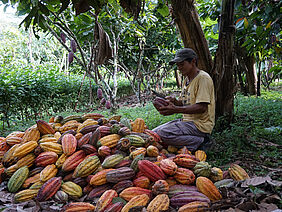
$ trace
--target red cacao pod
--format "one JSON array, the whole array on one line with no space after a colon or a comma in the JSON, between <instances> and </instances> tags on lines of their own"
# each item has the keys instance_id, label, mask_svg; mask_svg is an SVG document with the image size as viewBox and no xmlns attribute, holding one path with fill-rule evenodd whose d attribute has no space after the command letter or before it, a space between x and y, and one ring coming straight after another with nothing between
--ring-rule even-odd
<instances>
[{"instance_id":1,"label":"red cacao pod","mask_svg":"<svg viewBox=\"0 0 282 212\"><path fill-rule=\"evenodd\" d=\"M76 42L75 40L71 40L71 43L70 43L72 51L75 52L77 51L77 47Z\"/></svg>"},{"instance_id":2,"label":"red cacao pod","mask_svg":"<svg viewBox=\"0 0 282 212\"><path fill-rule=\"evenodd\" d=\"M60 35L62 42L65 43L66 41L66 35L62 32L61 31Z\"/></svg>"},{"instance_id":3,"label":"red cacao pod","mask_svg":"<svg viewBox=\"0 0 282 212\"><path fill-rule=\"evenodd\" d=\"M111 107L111 103L108 99L108 101L106 101L106 106L104 106L108 109L112 108Z\"/></svg>"},{"instance_id":4,"label":"red cacao pod","mask_svg":"<svg viewBox=\"0 0 282 212\"><path fill-rule=\"evenodd\" d=\"M69 52L68 57L69 64L71 64L73 62L74 54L73 52Z\"/></svg>"},{"instance_id":5,"label":"red cacao pod","mask_svg":"<svg viewBox=\"0 0 282 212\"><path fill-rule=\"evenodd\" d=\"M98 99L102 99L103 97L103 93L101 88L98 88L97 91L97 95Z\"/></svg>"}]
</instances>

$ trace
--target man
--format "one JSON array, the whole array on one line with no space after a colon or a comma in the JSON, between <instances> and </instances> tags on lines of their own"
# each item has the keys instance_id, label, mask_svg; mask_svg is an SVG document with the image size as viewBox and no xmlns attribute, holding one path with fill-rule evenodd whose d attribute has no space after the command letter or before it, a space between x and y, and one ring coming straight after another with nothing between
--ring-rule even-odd
<instances>
[{"instance_id":1,"label":"man","mask_svg":"<svg viewBox=\"0 0 282 212\"><path fill-rule=\"evenodd\" d=\"M213 82L209 74L202 70L199 70L197 66L197 55L191 48L185 48L177 51L174 59L169 64L176 64L179 70L184 77L181 95L178 100L174 97L170 96L166 97L167 102L169 103L168 106L162 106L159 110L160 114L165 116L177 113L183 113L183 119L174 120L164 124L152 130L159 134L165 144L180 147L186 146L191 151L195 151L198 149L206 150L211 146L210 135L215 123L215 110L214 87Z\"/></svg>"}]
</instances>

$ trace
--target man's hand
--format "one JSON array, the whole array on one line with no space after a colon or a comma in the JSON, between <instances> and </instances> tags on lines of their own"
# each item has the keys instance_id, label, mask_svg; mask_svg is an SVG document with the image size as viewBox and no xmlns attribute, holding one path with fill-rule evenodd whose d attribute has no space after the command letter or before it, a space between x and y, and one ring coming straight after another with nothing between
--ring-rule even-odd
<instances>
[{"instance_id":1,"label":"man's hand","mask_svg":"<svg viewBox=\"0 0 282 212\"><path fill-rule=\"evenodd\" d=\"M175 97L171 96L166 96L165 99L169 101L174 104L175 104L176 100L177 101Z\"/></svg>"},{"instance_id":2,"label":"man's hand","mask_svg":"<svg viewBox=\"0 0 282 212\"><path fill-rule=\"evenodd\" d=\"M174 104L170 101L169 100L169 105L160 107L159 109L159 113L162 115L166 116L171 115L175 113L175 109L176 109Z\"/></svg>"}]
</instances>

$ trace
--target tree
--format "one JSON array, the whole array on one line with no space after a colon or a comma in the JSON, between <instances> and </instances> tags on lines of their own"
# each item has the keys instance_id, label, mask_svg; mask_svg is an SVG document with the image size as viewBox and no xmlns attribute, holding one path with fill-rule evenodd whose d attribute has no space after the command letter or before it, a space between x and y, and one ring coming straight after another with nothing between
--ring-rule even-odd
<instances>
[{"instance_id":1,"label":"tree","mask_svg":"<svg viewBox=\"0 0 282 212\"><path fill-rule=\"evenodd\" d=\"M184 46L188 46L196 50L200 58L199 67L206 70L211 74L215 84L216 96L216 112L217 116L226 115L228 122L232 121L234 89L235 84L234 77L234 56L233 47L235 31L234 20L235 0L222 0L221 5L220 17L218 26L219 32L218 48L213 61L208 47L207 41L201 28L197 11L193 0L184 1L176 0L169 1L172 7L172 15L177 25L183 41ZM42 1L33 1L33 4L26 0L12 1L19 4L18 9L19 12L29 14L24 21L28 27L32 21L34 32L40 27L46 30L44 23L44 16L48 18L51 12L54 16L54 10L58 15L70 7L70 1L64 1L63 4L53 1L46 3ZM105 1L104 0L94 1L85 0L83 1L73 1L72 4L75 11L76 15L82 14L94 10L95 15L99 14L103 8L107 8L108 4L117 5L117 1L113 0ZM143 11L143 9L146 5L146 1L136 0L138 1L120 0L119 2L126 12L133 15L135 21L139 22L138 17ZM249 52L250 41L245 41L243 45ZM220 2L215 0L208 3L209 7L213 3L218 7ZM261 0L252 0L250 4L261 3ZM168 8L164 5L164 1L157 1L164 8ZM261 42L253 42L253 44L258 44ZM8 4L8 1L1 1ZM250 55L248 51L247 55ZM262 50L263 48L258 48Z\"/></svg>"}]
</instances>

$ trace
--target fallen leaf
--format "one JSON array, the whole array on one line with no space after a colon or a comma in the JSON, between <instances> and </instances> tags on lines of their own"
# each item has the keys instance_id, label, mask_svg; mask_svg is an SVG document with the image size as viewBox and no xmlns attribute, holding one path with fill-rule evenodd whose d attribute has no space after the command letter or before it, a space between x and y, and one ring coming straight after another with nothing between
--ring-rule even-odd
<instances>
[{"instance_id":1,"label":"fallen leaf","mask_svg":"<svg viewBox=\"0 0 282 212\"><path fill-rule=\"evenodd\" d=\"M278 207L274 204L260 203L262 204L258 204L259 209L257 210L251 210L251 212L268 212L278 209Z\"/></svg>"},{"instance_id":2,"label":"fallen leaf","mask_svg":"<svg viewBox=\"0 0 282 212\"><path fill-rule=\"evenodd\" d=\"M241 187L246 188L250 186L250 185L255 186L257 186L263 184L269 180L270 180L272 179L268 176L266 177L255 177L244 180L241 184Z\"/></svg>"},{"instance_id":3,"label":"fallen leaf","mask_svg":"<svg viewBox=\"0 0 282 212\"><path fill-rule=\"evenodd\" d=\"M261 201L261 203L265 203L263 202L268 203L278 203L282 200L281 199L277 194L272 195L268 196Z\"/></svg>"},{"instance_id":4,"label":"fallen leaf","mask_svg":"<svg viewBox=\"0 0 282 212\"><path fill-rule=\"evenodd\" d=\"M236 206L236 208L237 208L244 211L249 211L258 209L258 207L256 203L252 202L245 202L243 203L242 203Z\"/></svg>"},{"instance_id":5,"label":"fallen leaf","mask_svg":"<svg viewBox=\"0 0 282 212\"><path fill-rule=\"evenodd\" d=\"M281 187L282 185L282 181L280 181L269 179L271 180L267 180L267 183L273 186Z\"/></svg>"}]
</instances>

